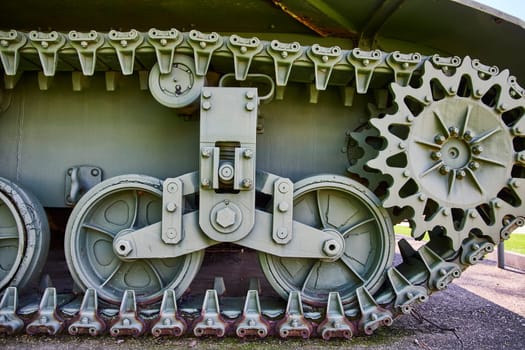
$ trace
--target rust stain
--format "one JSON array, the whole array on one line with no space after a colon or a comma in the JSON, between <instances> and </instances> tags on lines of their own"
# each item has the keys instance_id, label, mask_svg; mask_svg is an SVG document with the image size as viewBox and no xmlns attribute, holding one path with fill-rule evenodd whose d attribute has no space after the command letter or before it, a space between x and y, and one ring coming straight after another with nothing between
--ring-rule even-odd
<instances>
[{"instance_id":1,"label":"rust stain","mask_svg":"<svg viewBox=\"0 0 525 350\"><path fill-rule=\"evenodd\" d=\"M318 34L323 37L327 37L330 33L327 32L321 28L310 22L309 22L307 17L301 16L293 12L287 7L279 0L272 0L272 2L284 12L299 22Z\"/></svg>"}]
</instances>

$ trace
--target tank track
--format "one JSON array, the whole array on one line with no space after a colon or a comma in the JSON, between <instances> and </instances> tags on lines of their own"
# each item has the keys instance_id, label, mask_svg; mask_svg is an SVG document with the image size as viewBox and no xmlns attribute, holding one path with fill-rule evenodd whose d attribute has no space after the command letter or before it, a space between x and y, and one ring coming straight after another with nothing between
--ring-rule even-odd
<instances>
[{"instance_id":1,"label":"tank track","mask_svg":"<svg viewBox=\"0 0 525 350\"><path fill-rule=\"evenodd\" d=\"M286 85L292 81L310 84L310 101L315 101L318 91L337 85L343 92L343 104L351 106L354 93L367 94L374 76L387 77L392 92L370 107L370 114L357 129L348 131L349 173L362 179L380 197L397 221L408 217L414 238L421 238L428 231L430 240L416 250L404 239L398 241L402 262L388 269L382 286L373 294L363 287L356 288L356 302L343 307L339 293L330 293L326 308L313 308L302 303L300 292L291 292L286 306L259 297L260 291L256 283L250 287L245 298L221 298L221 287L208 290L201 300L178 300L173 290L165 291L161 305L137 306L134 290L126 291L119 309L98 300L96 291L91 289L77 295L58 295L54 287L47 288L39 302L27 299L19 303L17 287L5 288L0 306L0 333L56 334L61 333L98 335L109 332L112 336L145 334L178 336L189 332L197 336L218 336L231 335L264 337L268 335L306 338L317 335L326 339L372 333L381 326L390 326L396 316L410 313L414 306L427 300L431 294L444 289L468 267L478 262L517 227L524 224L522 201L524 155L522 118L525 92L507 70L500 71L470 58L432 56L355 49L343 51L340 47L302 46L298 42L287 43L193 31L182 33L174 29L167 31L152 29L146 33L133 30L126 32L40 32L0 31L0 50L7 89L13 89L22 70L38 70L40 89L45 89L57 70L72 71L72 89L82 90L83 78L102 70L106 73L106 89L113 90L117 71L129 76L139 71L142 88L147 85L147 72L156 61L161 72L170 72L174 53L190 55L195 59L197 76L206 76L212 59L224 60L233 65L236 80L243 81L252 70L273 75L276 83L276 98L283 98ZM500 129L485 134L476 129L468 131L468 113L460 115L458 125L445 123L433 140L419 140L417 122L427 109L447 99L465 101L461 107L486 109L488 125L501 118ZM428 147L428 170L451 190L461 180L467 178L476 200L459 204L449 203L447 195L435 195L409 161L416 146ZM468 144L477 161L458 165L443 164L443 154L436 154L450 140ZM482 158L479 146L494 135L501 135L510 146L508 160L503 164L489 157ZM487 167L503 168L503 182L487 190L475 174L480 164ZM391 159L400 153L405 154L405 163ZM363 152L351 153L359 147Z\"/></svg>"}]
</instances>

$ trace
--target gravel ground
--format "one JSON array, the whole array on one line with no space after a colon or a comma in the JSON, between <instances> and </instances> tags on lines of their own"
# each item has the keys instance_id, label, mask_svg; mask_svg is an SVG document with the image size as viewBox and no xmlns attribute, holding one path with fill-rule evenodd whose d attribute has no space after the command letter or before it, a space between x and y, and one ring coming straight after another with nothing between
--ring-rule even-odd
<instances>
[{"instance_id":1,"label":"gravel ground","mask_svg":"<svg viewBox=\"0 0 525 350\"><path fill-rule=\"evenodd\" d=\"M446 290L432 296L429 301L416 309L417 316L405 316L398 318L390 328L383 327L370 337L358 337L348 341L335 340L327 342L320 339L298 340L265 339L261 340L244 340L235 338L221 339L197 339L189 337L178 339L164 338L155 340L152 336L137 338L113 338L106 336L97 338L83 337L75 337L63 335L55 337L22 335L15 337L0 337L0 349L20 349L31 348L60 350L65 349L91 349L95 348L114 349L156 349L179 348L208 349L294 349L423 349L525 349L525 302L525 272L498 269L494 260L485 260L464 272L462 277Z\"/></svg>"}]
</instances>

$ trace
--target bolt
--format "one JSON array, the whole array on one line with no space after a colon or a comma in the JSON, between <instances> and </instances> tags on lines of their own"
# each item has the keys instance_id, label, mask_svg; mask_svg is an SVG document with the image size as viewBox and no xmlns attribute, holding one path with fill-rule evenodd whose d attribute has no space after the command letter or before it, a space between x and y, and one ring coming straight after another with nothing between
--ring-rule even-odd
<instances>
[{"instance_id":1,"label":"bolt","mask_svg":"<svg viewBox=\"0 0 525 350\"><path fill-rule=\"evenodd\" d=\"M250 149L245 149L243 153L243 156L248 159L252 158L253 156L253 151Z\"/></svg>"},{"instance_id":2,"label":"bolt","mask_svg":"<svg viewBox=\"0 0 525 350\"><path fill-rule=\"evenodd\" d=\"M457 172L456 176L459 180L463 179L466 175L466 173L462 168L461 170Z\"/></svg>"},{"instance_id":3,"label":"bolt","mask_svg":"<svg viewBox=\"0 0 525 350\"><path fill-rule=\"evenodd\" d=\"M418 198L419 200L423 202L423 200L424 202L427 198L425 194L420 194Z\"/></svg>"},{"instance_id":4,"label":"bolt","mask_svg":"<svg viewBox=\"0 0 525 350\"><path fill-rule=\"evenodd\" d=\"M166 210L171 213L176 211L177 207L177 205L173 202L168 202L166 205Z\"/></svg>"},{"instance_id":5,"label":"bolt","mask_svg":"<svg viewBox=\"0 0 525 350\"><path fill-rule=\"evenodd\" d=\"M164 38L160 40L161 47L162 46L166 46L167 44L167 40Z\"/></svg>"},{"instance_id":6,"label":"bolt","mask_svg":"<svg viewBox=\"0 0 525 350\"><path fill-rule=\"evenodd\" d=\"M209 158L211 155L211 150L208 148L203 148L201 152L202 157L207 158Z\"/></svg>"},{"instance_id":7,"label":"bolt","mask_svg":"<svg viewBox=\"0 0 525 350\"><path fill-rule=\"evenodd\" d=\"M521 161L525 161L525 153L520 153L518 159Z\"/></svg>"},{"instance_id":8,"label":"bolt","mask_svg":"<svg viewBox=\"0 0 525 350\"><path fill-rule=\"evenodd\" d=\"M288 203L283 201L278 204L278 210L283 213L288 211L289 209L289 205Z\"/></svg>"},{"instance_id":9,"label":"bolt","mask_svg":"<svg viewBox=\"0 0 525 350\"><path fill-rule=\"evenodd\" d=\"M441 276L446 276L447 273L445 269L441 269L440 268L439 273Z\"/></svg>"},{"instance_id":10,"label":"bolt","mask_svg":"<svg viewBox=\"0 0 525 350\"><path fill-rule=\"evenodd\" d=\"M199 45L202 49L206 48L207 45L206 42L202 41L200 43L199 41Z\"/></svg>"},{"instance_id":11,"label":"bolt","mask_svg":"<svg viewBox=\"0 0 525 350\"><path fill-rule=\"evenodd\" d=\"M497 198L495 201L494 199L494 203L493 201L495 207L497 208L501 208L502 204L501 203Z\"/></svg>"},{"instance_id":12,"label":"bolt","mask_svg":"<svg viewBox=\"0 0 525 350\"><path fill-rule=\"evenodd\" d=\"M407 298L409 299L413 299L414 296L413 293L409 292L407 294Z\"/></svg>"},{"instance_id":13,"label":"bolt","mask_svg":"<svg viewBox=\"0 0 525 350\"><path fill-rule=\"evenodd\" d=\"M226 207L223 208L217 211L216 216L216 223L220 225L221 227L226 228L227 228L235 224L236 218L236 213L230 208L226 206Z\"/></svg>"},{"instance_id":14,"label":"bolt","mask_svg":"<svg viewBox=\"0 0 525 350\"><path fill-rule=\"evenodd\" d=\"M205 101L204 103L203 101L202 108L205 110L209 110L211 107L211 103L207 101Z\"/></svg>"},{"instance_id":15,"label":"bolt","mask_svg":"<svg viewBox=\"0 0 525 350\"><path fill-rule=\"evenodd\" d=\"M455 94L457 90L453 87L451 87L450 86L449 91L451 94Z\"/></svg>"},{"instance_id":16,"label":"bolt","mask_svg":"<svg viewBox=\"0 0 525 350\"><path fill-rule=\"evenodd\" d=\"M517 136L522 134L522 130L518 127L514 127L511 131L513 135L513 136Z\"/></svg>"},{"instance_id":17,"label":"bolt","mask_svg":"<svg viewBox=\"0 0 525 350\"><path fill-rule=\"evenodd\" d=\"M98 171L100 170L95 168L91 170L91 174L94 178L95 177L99 176L100 172Z\"/></svg>"},{"instance_id":18,"label":"bolt","mask_svg":"<svg viewBox=\"0 0 525 350\"><path fill-rule=\"evenodd\" d=\"M444 209L443 208L442 215L446 217L447 216L449 216L449 214L448 210Z\"/></svg>"},{"instance_id":19,"label":"bolt","mask_svg":"<svg viewBox=\"0 0 525 350\"><path fill-rule=\"evenodd\" d=\"M332 239L328 239L330 240L326 240L323 244L323 251L326 255L331 256L336 256L339 252L341 248L339 243L336 240Z\"/></svg>"},{"instance_id":20,"label":"bolt","mask_svg":"<svg viewBox=\"0 0 525 350\"><path fill-rule=\"evenodd\" d=\"M473 133L469 130L465 131L463 136L464 140L469 141L471 141L473 137L472 134Z\"/></svg>"},{"instance_id":21,"label":"bolt","mask_svg":"<svg viewBox=\"0 0 525 350\"><path fill-rule=\"evenodd\" d=\"M47 41L43 41L42 40L41 45L43 48L48 48L49 44Z\"/></svg>"},{"instance_id":22,"label":"bolt","mask_svg":"<svg viewBox=\"0 0 525 350\"><path fill-rule=\"evenodd\" d=\"M406 62L405 61L402 65L401 64L402 68L406 70L407 69L409 68L409 64Z\"/></svg>"},{"instance_id":23,"label":"bolt","mask_svg":"<svg viewBox=\"0 0 525 350\"><path fill-rule=\"evenodd\" d=\"M241 53L243 53L243 54L247 52L247 50L246 46L241 46L240 49Z\"/></svg>"},{"instance_id":24,"label":"bolt","mask_svg":"<svg viewBox=\"0 0 525 350\"><path fill-rule=\"evenodd\" d=\"M127 47L128 45L128 44L127 40L122 40L121 39L120 44L122 47Z\"/></svg>"},{"instance_id":25,"label":"bolt","mask_svg":"<svg viewBox=\"0 0 525 350\"><path fill-rule=\"evenodd\" d=\"M519 184L517 180L514 179L512 180L508 183L512 186L511 187L515 188L519 188L520 185Z\"/></svg>"},{"instance_id":26,"label":"bolt","mask_svg":"<svg viewBox=\"0 0 525 350\"><path fill-rule=\"evenodd\" d=\"M475 218L479 215L477 215L477 212L473 211L471 211L469 215L470 215L470 217L474 219Z\"/></svg>"},{"instance_id":27,"label":"bolt","mask_svg":"<svg viewBox=\"0 0 525 350\"><path fill-rule=\"evenodd\" d=\"M479 244L476 243L472 245L471 249L474 251L476 251L480 248Z\"/></svg>"},{"instance_id":28,"label":"bolt","mask_svg":"<svg viewBox=\"0 0 525 350\"><path fill-rule=\"evenodd\" d=\"M256 324L256 322L252 319L251 318L248 322L248 326L250 327L254 327Z\"/></svg>"},{"instance_id":29,"label":"bolt","mask_svg":"<svg viewBox=\"0 0 525 350\"><path fill-rule=\"evenodd\" d=\"M472 148L472 152L477 155L481 154L483 151L483 147L481 145L477 145Z\"/></svg>"},{"instance_id":30,"label":"bolt","mask_svg":"<svg viewBox=\"0 0 525 350\"><path fill-rule=\"evenodd\" d=\"M6 40L1 40L0 43L1 46L6 47L9 45L8 41Z\"/></svg>"},{"instance_id":31,"label":"bolt","mask_svg":"<svg viewBox=\"0 0 525 350\"><path fill-rule=\"evenodd\" d=\"M439 134L437 135L436 135L434 139L436 143L440 145L444 143L446 141L446 137L443 135Z\"/></svg>"},{"instance_id":32,"label":"bolt","mask_svg":"<svg viewBox=\"0 0 525 350\"><path fill-rule=\"evenodd\" d=\"M479 169L480 165L479 162L475 161L473 161L469 163L469 167L471 170L475 170Z\"/></svg>"},{"instance_id":33,"label":"bolt","mask_svg":"<svg viewBox=\"0 0 525 350\"><path fill-rule=\"evenodd\" d=\"M88 46L88 42L84 40L83 39L80 44L82 48L87 48Z\"/></svg>"},{"instance_id":34,"label":"bolt","mask_svg":"<svg viewBox=\"0 0 525 350\"><path fill-rule=\"evenodd\" d=\"M401 149L405 149L406 147L405 143L401 142L400 142L398 146L400 150Z\"/></svg>"},{"instance_id":35,"label":"bolt","mask_svg":"<svg viewBox=\"0 0 525 350\"><path fill-rule=\"evenodd\" d=\"M362 62L364 66L368 66L370 62L368 59L364 59Z\"/></svg>"},{"instance_id":36,"label":"bolt","mask_svg":"<svg viewBox=\"0 0 525 350\"><path fill-rule=\"evenodd\" d=\"M454 137L459 135L459 129L456 127L452 126L448 128L450 135Z\"/></svg>"},{"instance_id":37,"label":"bolt","mask_svg":"<svg viewBox=\"0 0 525 350\"><path fill-rule=\"evenodd\" d=\"M288 56L288 52L284 51L281 52L281 57L284 58L286 58Z\"/></svg>"},{"instance_id":38,"label":"bolt","mask_svg":"<svg viewBox=\"0 0 525 350\"><path fill-rule=\"evenodd\" d=\"M441 159L442 155L441 152L437 151L433 151L435 152L431 152L431 157L433 160L437 160Z\"/></svg>"},{"instance_id":39,"label":"bolt","mask_svg":"<svg viewBox=\"0 0 525 350\"><path fill-rule=\"evenodd\" d=\"M403 176L406 178L408 178L410 174L408 170L406 170L403 172Z\"/></svg>"},{"instance_id":40,"label":"bolt","mask_svg":"<svg viewBox=\"0 0 525 350\"><path fill-rule=\"evenodd\" d=\"M431 98L429 96L425 96L424 99L425 102L427 103L431 102Z\"/></svg>"},{"instance_id":41,"label":"bolt","mask_svg":"<svg viewBox=\"0 0 525 350\"><path fill-rule=\"evenodd\" d=\"M246 95L246 98L251 100L252 99L256 96L255 95L254 91L250 90L248 92L247 90L245 97Z\"/></svg>"},{"instance_id":42,"label":"bolt","mask_svg":"<svg viewBox=\"0 0 525 350\"><path fill-rule=\"evenodd\" d=\"M406 118L407 123L408 122L412 122L414 121L414 117L412 115L408 115Z\"/></svg>"},{"instance_id":43,"label":"bolt","mask_svg":"<svg viewBox=\"0 0 525 350\"><path fill-rule=\"evenodd\" d=\"M246 110L251 111L252 111L256 108L255 107L254 103L250 102L249 101L246 105Z\"/></svg>"},{"instance_id":44,"label":"bolt","mask_svg":"<svg viewBox=\"0 0 525 350\"><path fill-rule=\"evenodd\" d=\"M207 89L206 89L202 91L202 94L203 98L208 99L212 96L211 91Z\"/></svg>"},{"instance_id":45,"label":"bolt","mask_svg":"<svg viewBox=\"0 0 525 350\"><path fill-rule=\"evenodd\" d=\"M201 185L204 187L209 187L210 185L210 180L207 178L203 178L201 181Z\"/></svg>"},{"instance_id":46,"label":"bolt","mask_svg":"<svg viewBox=\"0 0 525 350\"><path fill-rule=\"evenodd\" d=\"M172 322L169 318L165 318L163 322L164 325L168 326L172 324Z\"/></svg>"},{"instance_id":47,"label":"bolt","mask_svg":"<svg viewBox=\"0 0 525 350\"><path fill-rule=\"evenodd\" d=\"M168 192L170 193L174 193L178 191L178 188L177 183L173 182L169 182L166 187Z\"/></svg>"},{"instance_id":48,"label":"bolt","mask_svg":"<svg viewBox=\"0 0 525 350\"><path fill-rule=\"evenodd\" d=\"M474 92L474 97L476 98L480 98L482 95L482 91L478 89L477 88Z\"/></svg>"},{"instance_id":49,"label":"bolt","mask_svg":"<svg viewBox=\"0 0 525 350\"><path fill-rule=\"evenodd\" d=\"M324 55L322 57L322 61L326 63L326 61L327 63L329 59L328 56Z\"/></svg>"},{"instance_id":50,"label":"bolt","mask_svg":"<svg viewBox=\"0 0 525 350\"><path fill-rule=\"evenodd\" d=\"M447 166L445 165L441 167L440 167L439 171L442 175L446 175L446 174L450 173L451 169Z\"/></svg>"},{"instance_id":51,"label":"bolt","mask_svg":"<svg viewBox=\"0 0 525 350\"><path fill-rule=\"evenodd\" d=\"M251 188L253 183L251 179L247 178L246 178L242 180L242 185L243 187L248 189Z\"/></svg>"}]
</instances>

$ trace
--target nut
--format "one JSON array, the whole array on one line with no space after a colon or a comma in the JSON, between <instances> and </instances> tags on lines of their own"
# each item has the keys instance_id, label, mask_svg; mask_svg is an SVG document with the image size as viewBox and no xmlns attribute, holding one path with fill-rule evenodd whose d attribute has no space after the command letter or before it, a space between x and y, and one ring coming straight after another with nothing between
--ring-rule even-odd
<instances>
[{"instance_id":1,"label":"nut","mask_svg":"<svg viewBox=\"0 0 525 350\"><path fill-rule=\"evenodd\" d=\"M130 242L127 240L121 240L119 241L118 241L116 246L117 248L117 254L121 256L128 256L131 252L133 249Z\"/></svg>"},{"instance_id":2,"label":"nut","mask_svg":"<svg viewBox=\"0 0 525 350\"><path fill-rule=\"evenodd\" d=\"M216 221L221 227L226 228L230 227L231 226L235 223L235 218L236 214L233 210L228 207L226 207L217 211L216 216Z\"/></svg>"},{"instance_id":3,"label":"nut","mask_svg":"<svg viewBox=\"0 0 525 350\"><path fill-rule=\"evenodd\" d=\"M339 252L341 248L340 243L333 239L329 239L331 240L326 240L323 245L323 251L326 255L331 256L336 256Z\"/></svg>"}]
</instances>

